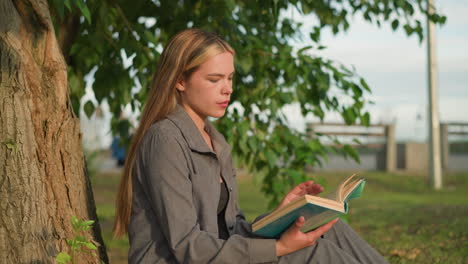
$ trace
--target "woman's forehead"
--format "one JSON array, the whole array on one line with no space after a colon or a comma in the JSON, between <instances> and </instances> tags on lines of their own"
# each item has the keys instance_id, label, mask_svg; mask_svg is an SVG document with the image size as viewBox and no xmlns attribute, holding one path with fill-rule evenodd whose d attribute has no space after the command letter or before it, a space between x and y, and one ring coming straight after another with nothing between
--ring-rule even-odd
<instances>
[{"instance_id":1,"label":"woman's forehead","mask_svg":"<svg viewBox=\"0 0 468 264\"><path fill-rule=\"evenodd\" d=\"M198 71L203 74L217 74L228 75L234 72L234 58L231 52L223 52L212 57L200 65Z\"/></svg>"}]
</instances>

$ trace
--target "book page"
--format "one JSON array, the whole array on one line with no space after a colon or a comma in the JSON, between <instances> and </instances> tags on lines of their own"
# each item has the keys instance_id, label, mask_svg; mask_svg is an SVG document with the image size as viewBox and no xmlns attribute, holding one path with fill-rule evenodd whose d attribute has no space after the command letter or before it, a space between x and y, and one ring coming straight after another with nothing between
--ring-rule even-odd
<instances>
[{"instance_id":1,"label":"book page","mask_svg":"<svg viewBox=\"0 0 468 264\"><path fill-rule=\"evenodd\" d=\"M363 179L358 179L349 183L343 190L343 194L342 196L344 200L348 197L351 192L359 185L362 180Z\"/></svg>"},{"instance_id":2,"label":"book page","mask_svg":"<svg viewBox=\"0 0 468 264\"><path fill-rule=\"evenodd\" d=\"M356 198L360 197L366 182L364 179L359 179L354 186L353 185L345 195L345 201Z\"/></svg>"},{"instance_id":3,"label":"book page","mask_svg":"<svg viewBox=\"0 0 468 264\"><path fill-rule=\"evenodd\" d=\"M279 209L273 210L270 214L263 218L253 224L253 227L258 228L259 228L270 222L273 219L275 219L281 216L286 214L292 210L303 205L307 203L307 200L306 195L302 197L297 199L293 201Z\"/></svg>"},{"instance_id":4,"label":"book page","mask_svg":"<svg viewBox=\"0 0 468 264\"><path fill-rule=\"evenodd\" d=\"M323 197L332 200L334 200L340 203L342 203L346 197L347 196L343 196L343 190L347 184L356 174L354 174L344 180L337 188L330 193Z\"/></svg>"},{"instance_id":5,"label":"book page","mask_svg":"<svg viewBox=\"0 0 468 264\"><path fill-rule=\"evenodd\" d=\"M336 189L324 196L324 198L336 201L339 201L339 197L340 189L338 188Z\"/></svg>"}]
</instances>

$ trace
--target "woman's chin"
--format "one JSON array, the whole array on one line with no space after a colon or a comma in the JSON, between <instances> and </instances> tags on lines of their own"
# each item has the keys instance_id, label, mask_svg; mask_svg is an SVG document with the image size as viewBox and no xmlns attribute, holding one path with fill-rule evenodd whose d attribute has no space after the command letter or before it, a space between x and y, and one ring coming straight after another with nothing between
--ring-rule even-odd
<instances>
[{"instance_id":1,"label":"woman's chin","mask_svg":"<svg viewBox=\"0 0 468 264\"><path fill-rule=\"evenodd\" d=\"M214 118L219 118L223 116L224 116L225 112L225 109L222 110L214 111L212 113L211 112L209 116L210 116Z\"/></svg>"}]
</instances>

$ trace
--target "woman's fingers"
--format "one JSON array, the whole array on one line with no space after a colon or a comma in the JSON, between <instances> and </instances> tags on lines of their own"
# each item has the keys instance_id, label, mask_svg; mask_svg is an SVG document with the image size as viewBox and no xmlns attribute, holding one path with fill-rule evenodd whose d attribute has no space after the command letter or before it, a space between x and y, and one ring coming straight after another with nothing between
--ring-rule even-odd
<instances>
[{"instance_id":1,"label":"woman's fingers","mask_svg":"<svg viewBox=\"0 0 468 264\"><path fill-rule=\"evenodd\" d=\"M323 187L319 184L315 183L312 181L306 181L296 186L291 192L291 193L300 194L317 194L323 191Z\"/></svg>"},{"instance_id":2,"label":"woman's fingers","mask_svg":"<svg viewBox=\"0 0 468 264\"><path fill-rule=\"evenodd\" d=\"M307 193L310 194L315 195L320 193L323 192L323 187L319 184L314 183L314 184L311 185L307 187Z\"/></svg>"},{"instance_id":3,"label":"woman's fingers","mask_svg":"<svg viewBox=\"0 0 468 264\"><path fill-rule=\"evenodd\" d=\"M299 232L303 233L300 231L301 227L305 224L305 219L302 215L295 220L294 224L290 226L288 230L285 232L293 235L298 232Z\"/></svg>"},{"instance_id":4,"label":"woman's fingers","mask_svg":"<svg viewBox=\"0 0 468 264\"><path fill-rule=\"evenodd\" d=\"M312 239L315 240L317 239L325 233L330 229L332 228L335 223L340 219L338 218L335 219L322 226L318 228L313 231L307 233L308 236L311 236Z\"/></svg>"},{"instance_id":5,"label":"woman's fingers","mask_svg":"<svg viewBox=\"0 0 468 264\"><path fill-rule=\"evenodd\" d=\"M329 230L336 222L338 219L333 220L326 224L320 227L313 231L306 233L301 233L300 228L304 225L305 221L304 216L300 216L290 228L286 232L282 234L280 238L276 243L276 250L278 257L296 251L305 247L313 245L319 237Z\"/></svg>"},{"instance_id":6,"label":"woman's fingers","mask_svg":"<svg viewBox=\"0 0 468 264\"><path fill-rule=\"evenodd\" d=\"M295 187L286 195L278 206L277 209L281 208L282 207L300 197L306 194L312 195L316 195L322 192L323 188L320 184L316 184L312 181L307 181L300 184L299 184Z\"/></svg>"},{"instance_id":7,"label":"woman's fingers","mask_svg":"<svg viewBox=\"0 0 468 264\"><path fill-rule=\"evenodd\" d=\"M301 183L295 186L291 191L291 193L297 194L301 193L305 193L307 190L313 183L312 181L307 181L302 183Z\"/></svg>"},{"instance_id":8,"label":"woman's fingers","mask_svg":"<svg viewBox=\"0 0 468 264\"><path fill-rule=\"evenodd\" d=\"M303 226L305 222L305 218L302 216L301 216L297 218L295 222L295 226L298 230L299 229Z\"/></svg>"}]
</instances>

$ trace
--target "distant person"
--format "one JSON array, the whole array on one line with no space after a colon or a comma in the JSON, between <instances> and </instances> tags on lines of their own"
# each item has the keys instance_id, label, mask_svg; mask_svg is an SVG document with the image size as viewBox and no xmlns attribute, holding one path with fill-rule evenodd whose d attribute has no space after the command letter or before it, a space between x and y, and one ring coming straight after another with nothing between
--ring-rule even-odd
<instances>
[{"instance_id":1,"label":"distant person","mask_svg":"<svg viewBox=\"0 0 468 264\"><path fill-rule=\"evenodd\" d=\"M220 118L224 115L233 92L232 83L234 72L234 51L231 46L215 34L195 29L188 29L177 34L169 42L161 55L149 95L142 114L140 123L127 156L127 162L117 198L117 212L114 231L117 236L128 232L130 245L128 263L312 263L387 263L384 258L355 233L347 224L336 219L308 233L302 233L299 228L305 223L302 216L278 239L266 239L253 236L251 229L251 223L247 222L237 204L238 194L234 169L229 145L209 121L208 117ZM317 195L323 190L320 185L308 181L297 186L285 196L278 208L305 194Z\"/></svg>"},{"instance_id":2,"label":"distant person","mask_svg":"<svg viewBox=\"0 0 468 264\"><path fill-rule=\"evenodd\" d=\"M115 136L111 144L112 157L116 159L117 166L119 167L123 167L125 162L126 152L125 148L122 145L121 147L121 142L120 137L116 136Z\"/></svg>"}]
</instances>

